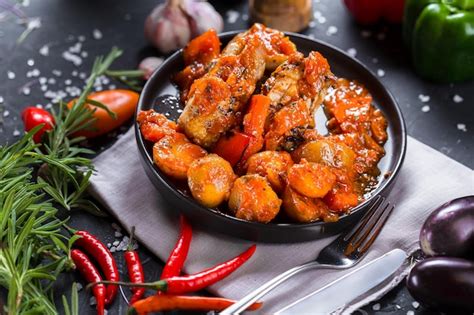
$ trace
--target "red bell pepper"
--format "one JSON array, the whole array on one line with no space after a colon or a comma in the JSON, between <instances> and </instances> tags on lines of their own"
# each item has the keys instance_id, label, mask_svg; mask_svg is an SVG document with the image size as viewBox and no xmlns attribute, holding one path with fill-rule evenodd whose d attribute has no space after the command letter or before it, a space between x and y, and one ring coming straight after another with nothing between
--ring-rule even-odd
<instances>
[{"instance_id":1,"label":"red bell pepper","mask_svg":"<svg viewBox=\"0 0 474 315\"><path fill-rule=\"evenodd\" d=\"M225 135L221 137L212 151L226 160L234 167L241 159L251 140L251 136L250 136L238 131L234 131L228 136Z\"/></svg>"},{"instance_id":2,"label":"red bell pepper","mask_svg":"<svg viewBox=\"0 0 474 315\"><path fill-rule=\"evenodd\" d=\"M372 24L377 22L382 19L383 19L391 23L401 23L403 17L404 5L404 0L344 0L345 5L352 14L357 22L364 24Z\"/></svg>"}]
</instances>

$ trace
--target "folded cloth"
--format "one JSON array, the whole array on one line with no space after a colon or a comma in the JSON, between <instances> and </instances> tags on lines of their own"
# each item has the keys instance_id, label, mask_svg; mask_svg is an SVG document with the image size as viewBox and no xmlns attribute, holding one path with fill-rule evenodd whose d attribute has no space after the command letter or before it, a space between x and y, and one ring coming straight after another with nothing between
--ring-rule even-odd
<instances>
[{"instance_id":1,"label":"folded cloth","mask_svg":"<svg viewBox=\"0 0 474 315\"><path fill-rule=\"evenodd\" d=\"M112 147L101 154L94 161L97 172L91 179L90 191L129 232L134 225L137 239L164 262L176 242L179 233L178 210L171 207L150 182L142 168L137 147L132 129L122 136ZM379 236L362 263L367 262L394 248L399 248L409 251L416 246L421 225L433 208L453 198L474 194L474 178L472 170L414 139L409 137L407 155L398 178L388 198L397 206ZM212 293L228 298L239 299L262 284L290 268L314 259L320 250L334 238L327 238L320 240L291 244L271 244L259 243L255 255L238 270L227 278L209 288ZM190 251L184 268L186 273L194 273L236 256L249 246L251 242L218 234L212 231L195 228ZM314 270L299 274L264 297L263 313L271 313L341 276L347 271Z\"/></svg>"}]
</instances>

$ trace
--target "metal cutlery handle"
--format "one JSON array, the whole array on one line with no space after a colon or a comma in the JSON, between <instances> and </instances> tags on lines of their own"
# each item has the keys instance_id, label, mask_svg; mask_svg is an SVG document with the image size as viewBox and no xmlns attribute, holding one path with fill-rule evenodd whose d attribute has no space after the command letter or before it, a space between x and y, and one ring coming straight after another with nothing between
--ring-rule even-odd
<instances>
[{"instance_id":1,"label":"metal cutlery handle","mask_svg":"<svg viewBox=\"0 0 474 315\"><path fill-rule=\"evenodd\" d=\"M261 286L244 297L240 300L218 314L223 315L239 314L247 309L250 305L254 303L269 292L288 279L298 273L305 270L318 268L321 269L340 269L342 266L329 265L325 264L320 264L314 261L290 269L267 282Z\"/></svg>"}]
</instances>

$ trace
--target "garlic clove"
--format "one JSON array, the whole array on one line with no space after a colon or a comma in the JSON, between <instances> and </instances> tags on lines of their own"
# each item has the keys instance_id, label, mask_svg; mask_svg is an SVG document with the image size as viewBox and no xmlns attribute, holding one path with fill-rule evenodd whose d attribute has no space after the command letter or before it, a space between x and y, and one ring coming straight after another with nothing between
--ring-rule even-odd
<instances>
[{"instance_id":1,"label":"garlic clove","mask_svg":"<svg viewBox=\"0 0 474 315\"><path fill-rule=\"evenodd\" d=\"M143 71L144 72L144 76L143 76L145 80L148 80L153 73L163 62L163 58L155 57L148 57L143 59L140 63L138 67L138 69Z\"/></svg>"},{"instance_id":2,"label":"garlic clove","mask_svg":"<svg viewBox=\"0 0 474 315\"><path fill-rule=\"evenodd\" d=\"M212 28L218 33L222 32L224 25L222 17L214 8L211 4L206 1L198 0L183 0L181 5L183 9L187 14L190 23L191 31L193 37L197 36L203 33Z\"/></svg>"},{"instance_id":3,"label":"garlic clove","mask_svg":"<svg viewBox=\"0 0 474 315\"><path fill-rule=\"evenodd\" d=\"M182 10L180 1L168 1L164 4L161 4L156 7L147 18L145 22L145 37L159 50L164 53L168 53L185 46L188 41L192 38L192 34L189 23L188 18L183 10Z\"/></svg>"}]
</instances>

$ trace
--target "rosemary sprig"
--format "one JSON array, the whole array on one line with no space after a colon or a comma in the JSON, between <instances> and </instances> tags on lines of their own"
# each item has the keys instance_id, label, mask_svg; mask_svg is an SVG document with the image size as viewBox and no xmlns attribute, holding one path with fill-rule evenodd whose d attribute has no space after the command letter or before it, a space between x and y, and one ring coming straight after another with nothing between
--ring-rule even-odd
<instances>
[{"instance_id":1,"label":"rosemary sprig","mask_svg":"<svg viewBox=\"0 0 474 315\"><path fill-rule=\"evenodd\" d=\"M93 112L89 106L102 108L114 116L105 105L96 101L88 100L87 96L91 93L96 78L106 73L112 62L122 54L121 50L114 48L105 58L99 57L95 60L92 70L85 87L81 94L70 108L61 101L58 112L53 112L55 120L55 127L47 135L47 139L41 148L37 148L34 153L29 153L46 164L40 171L38 183L46 183L43 190L63 207L68 210L79 208L89 211L97 215L103 214L95 204L82 196L87 188L94 169L90 159L83 157L93 154L90 150L77 145L86 138L80 137L74 137L74 133L91 127L94 121Z\"/></svg>"},{"instance_id":2,"label":"rosemary sprig","mask_svg":"<svg viewBox=\"0 0 474 315\"><path fill-rule=\"evenodd\" d=\"M33 169L30 165L38 164L37 159L25 153L33 151L37 147L31 140L36 128L22 138L19 142L7 147L0 147L0 285L9 290L5 307L8 314L34 313L43 314L57 314L56 308L50 297L51 287L58 274L68 267L68 253L70 246L67 238L60 233L63 222L56 217L57 209L49 202L44 200L44 196L40 192L45 185L33 182Z\"/></svg>"},{"instance_id":3,"label":"rosemary sprig","mask_svg":"<svg viewBox=\"0 0 474 315\"><path fill-rule=\"evenodd\" d=\"M142 70L106 70L105 75L122 83L126 85L131 89L138 92L142 90L143 86L144 80L143 80L145 72Z\"/></svg>"}]
</instances>

